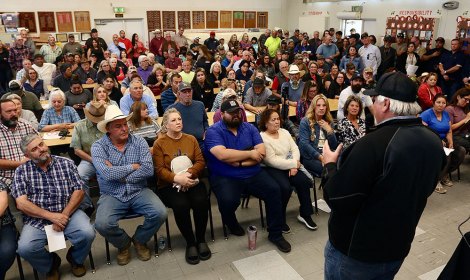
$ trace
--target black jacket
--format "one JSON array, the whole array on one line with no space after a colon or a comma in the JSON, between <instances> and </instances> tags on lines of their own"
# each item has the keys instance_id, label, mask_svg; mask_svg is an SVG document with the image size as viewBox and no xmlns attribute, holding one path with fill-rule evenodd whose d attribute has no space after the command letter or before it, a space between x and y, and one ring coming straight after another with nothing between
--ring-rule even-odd
<instances>
[{"instance_id":1,"label":"black jacket","mask_svg":"<svg viewBox=\"0 0 470 280\"><path fill-rule=\"evenodd\" d=\"M338 170L333 162L326 165L328 181L324 188L325 199L332 210L329 221L329 239L333 246L347 256L365 262L383 262L403 260L409 252L417 224L426 205L427 199L433 192L438 180L438 176L446 160L440 139L434 132L422 125L420 118L397 119L384 122L374 131L350 146L343 152Z\"/></svg>"}]
</instances>

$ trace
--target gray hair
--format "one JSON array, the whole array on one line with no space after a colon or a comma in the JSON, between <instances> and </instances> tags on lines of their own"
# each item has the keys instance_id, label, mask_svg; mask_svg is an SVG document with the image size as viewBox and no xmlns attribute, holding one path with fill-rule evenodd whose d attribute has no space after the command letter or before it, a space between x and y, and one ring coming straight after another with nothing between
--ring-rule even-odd
<instances>
[{"instance_id":1,"label":"gray hair","mask_svg":"<svg viewBox=\"0 0 470 280\"><path fill-rule=\"evenodd\" d=\"M164 113L162 118L161 131L162 133L166 133L167 132L167 128L166 126L168 123L169 119L169 115L172 113L176 113L180 115L181 117L181 113L175 108L168 108Z\"/></svg>"},{"instance_id":2,"label":"gray hair","mask_svg":"<svg viewBox=\"0 0 470 280\"><path fill-rule=\"evenodd\" d=\"M49 103L50 109L52 106L52 100L55 96L59 96L63 99L64 103L64 107L65 106L66 98L64 93L61 89L57 88L54 88L50 91L49 96Z\"/></svg>"},{"instance_id":3,"label":"gray hair","mask_svg":"<svg viewBox=\"0 0 470 280\"><path fill-rule=\"evenodd\" d=\"M377 97L377 101L381 103L388 99L390 102L389 110L393 113L398 116L414 116L421 112L421 108L417 102L405 102L393 99L380 95L378 96Z\"/></svg>"},{"instance_id":4,"label":"gray hair","mask_svg":"<svg viewBox=\"0 0 470 280\"><path fill-rule=\"evenodd\" d=\"M22 100L20 96L16 94L11 94L7 96L6 99L11 100L20 100L18 101L22 102Z\"/></svg>"},{"instance_id":5,"label":"gray hair","mask_svg":"<svg viewBox=\"0 0 470 280\"><path fill-rule=\"evenodd\" d=\"M27 153L27 146L34 140L38 138L42 138L39 135L35 134L28 134L21 139L20 144L20 148L22 152L26 155Z\"/></svg>"}]
</instances>

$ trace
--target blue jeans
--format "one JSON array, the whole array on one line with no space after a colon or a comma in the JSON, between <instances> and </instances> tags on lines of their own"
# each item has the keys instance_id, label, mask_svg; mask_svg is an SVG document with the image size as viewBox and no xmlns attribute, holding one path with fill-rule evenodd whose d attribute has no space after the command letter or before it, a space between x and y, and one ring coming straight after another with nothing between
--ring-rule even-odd
<instances>
[{"instance_id":1,"label":"blue jeans","mask_svg":"<svg viewBox=\"0 0 470 280\"><path fill-rule=\"evenodd\" d=\"M14 262L16 256L17 240L17 235L16 230L13 224L8 224L0 226L0 279L4 279L7 271L11 267Z\"/></svg>"},{"instance_id":2,"label":"blue jeans","mask_svg":"<svg viewBox=\"0 0 470 280\"><path fill-rule=\"evenodd\" d=\"M323 170L323 166L320 160L312 158L310 159L302 158L302 161L301 161L304 166L309 172L312 176L319 177L321 176Z\"/></svg>"},{"instance_id":3,"label":"blue jeans","mask_svg":"<svg viewBox=\"0 0 470 280\"><path fill-rule=\"evenodd\" d=\"M217 198L219 210L221 214L223 222L229 227L236 227L238 223L235 212L240 204L241 193L247 193L263 199L266 206L266 216L269 235L269 239L274 241L279 239L283 236L281 230L284 223L284 216L281 195L281 189L277 183L265 170L261 170L258 174L246 179L238 179L212 175L210 179L212 188Z\"/></svg>"},{"instance_id":4,"label":"blue jeans","mask_svg":"<svg viewBox=\"0 0 470 280\"><path fill-rule=\"evenodd\" d=\"M372 263L359 261L345 255L338 251L328 240L324 252L325 260L324 273L324 280L354 280L358 279L365 280L371 279L378 280L392 280L401 267L403 260L396 261Z\"/></svg>"},{"instance_id":5,"label":"blue jeans","mask_svg":"<svg viewBox=\"0 0 470 280\"><path fill-rule=\"evenodd\" d=\"M112 196L106 195L102 195L99 199L95 222L95 229L114 246L119 249L125 248L130 243L130 237L121 227L120 229L118 222L124 217L130 214L139 214L145 217L144 224L138 226L133 237L137 241L143 244L147 243L150 239L165 221L167 217L167 211L165 206L156 195L156 194L147 188L143 188L139 194L127 202L122 202Z\"/></svg>"},{"instance_id":6,"label":"blue jeans","mask_svg":"<svg viewBox=\"0 0 470 280\"><path fill-rule=\"evenodd\" d=\"M88 208L93 206L90 196L89 189L89 181L92 177L96 175L96 170L93 164L92 163L85 160L81 160L81 161L77 168L79 175L84 182L85 183L83 189L85 193L84 199L82 201L80 205L80 209L84 210Z\"/></svg>"},{"instance_id":7,"label":"blue jeans","mask_svg":"<svg viewBox=\"0 0 470 280\"><path fill-rule=\"evenodd\" d=\"M24 225L20 237L18 244L18 254L32 265L39 273L46 273L50 271L53 259L50 253L44 248L47 243L47 239L45 231L36 228L29 225ZM95 232L93 227L90 223L89 217L81 210L76 210L72 215L69 222L64 230L65 237L71 242L74 247L71 253L71 255L75 263L79 264L83 264L91 248L92 243L95 237Z\"/></svg>"}]
</instances>

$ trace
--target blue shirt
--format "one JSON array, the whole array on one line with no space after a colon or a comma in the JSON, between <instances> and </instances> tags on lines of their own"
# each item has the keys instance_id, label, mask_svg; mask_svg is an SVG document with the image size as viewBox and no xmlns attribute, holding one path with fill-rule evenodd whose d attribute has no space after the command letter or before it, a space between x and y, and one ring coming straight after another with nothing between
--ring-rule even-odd
<instances>
[{"instance_id":1,"label":"blue shirt","mask_svg":"<svg viewBox=\"0 0 470 280\"><path fill-rule=\"evenodd\" d=\"M53 107L49 108L44 111L39 124L38 130L40 131L47 125L51 125L63 123L75 123L81 120L78 114L75 110L75 109L69 106L64 106L60 114L61 115L58 115Z\"/></svg>"},{"instance_id":2,"label":"blue shirt","mask_svg":"<svg viewBox=\"0 0 470 280\"><path fill-rule=\"evenodd\" d=\"M334 55L339 51L336 45L332 43L329 45L323 44L318 47L316 53L317 54L322 55L325 59L328 58L329 58Z\"/></svg>"},{"instance_id":3,"label":"blue shirt","mask_svg":"<svg viewBox=\"0 0 470 280\"><path fill-rule=\"evenodd\" d=\"M148 109L149 116L154 119L158 119L158 112L151 97L146 94L143 94L142 98L140 101L146 104ZM134 101L131 96L131 94L126 94L128 95L123 96L120 101L120 108L124 115L129 115L131 107L134 102Z\"/></svg>"},{"instance_id":4,"label":"blue shirt","mask_svg":"<svg viewBox=\"0 0 470 280\"><path fill-rule=\"evenodd\" d=\"M179 102L171 105L166 109L175 108L181 113L183 124L183 132L191 135L195 137L199 143L203 141L205 131L209 127L207 114L205 110L204 103L199 101L193 100L190 106L186 106Z\"/></svg>"},{"instance_id":5,"label":"blue shirt","mask_svg":"<svg viewBox=\"0 0 470 280\"><path fill-rule=\"evenodd\" d=\"M14 178L11 189L11 195L15 198L26 195L28 200L37 206L48 211L58 213L62 212L69 202L73 192L83 189L84 183L79 175L76 167L72 160L51 154L52 160L45 172L31 161L26 162L16 169ZM48 220L29 216L24 213L23 218L23 223L42 230L44 226L52 223Z\"/></svg>"},{"instance_id":6,"label":"blue shirt","mask_svg":"<svg viewBox=\"0 0 470 280\"><path fill-rule=\"evenodd\" d=\"M176 99L176 95L173 92L172 88L170 87L161 94L161 102L163 110L164 111L171 105L175 103Z\"/></svg>"},{"instance_id":7,"label":"blue shirt","mask_svg":"<svg viewBox=\"0 0 470 280\"><path fill-rule=\"evenodd\" d=\"M97 177L100 188L100 193L106 195L112 196L122 202L126 202L138 195L147 185L147 178L153 176L153 164L148 145L142 137L130 134L125 147L122 152L117 149L111 141L108 135L105 135L92 145L91 152L93 163L97 171ZM142 165L136 170L133 169L131 165L135 163ZM108 161L113 165L110 167L106 165L104 161Z\"/></svg>"},{"instance_id":8,"label":"blue shirt","mask_svg":"<svg viewBox=\"0 0 470 280\"><path fill-rule=\"evenodd\" d=\"M423 122L424 121L428 126L428 127L438 134L441 140L446 138L446 134L449 132L450 128L450 117L448 112L447 111L443 111L441 120L439 121L436 116L433 109L431 107L423 112L422 112L420 116Z\"/></svg>"},{"instance_id":9,"label":"blue shirt","mask_svg":"<svg viewBox=\"0 0 470 280\"><path fill-rule=\"evenodd\" d=\"M214 156L209 150L216 146L223 146L228 149L243 150L251 150L257 145L263 143L263 141L257 129L251 123L242 122L239 127L236 135L233 134L227 127L223 121L219 121L207 129L204 144L205 152L208 165L212 175L228 177L238 179L245 179L254 176L260 172L261 168L259 164L248 167L236 167L221 161Z\"/></svg>"}]
</instances>

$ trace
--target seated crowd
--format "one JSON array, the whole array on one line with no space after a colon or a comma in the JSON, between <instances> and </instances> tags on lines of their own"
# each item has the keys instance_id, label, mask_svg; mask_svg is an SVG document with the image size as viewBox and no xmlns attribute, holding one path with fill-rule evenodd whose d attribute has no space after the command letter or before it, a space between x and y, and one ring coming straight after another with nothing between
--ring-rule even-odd
<instances>
[{"instance_id":1,"label":"seated crowd","mask_svg":"<svg viewBox=\"0 0 470 280\"><path fill-rule=\"evenodd\" d=\"M43 249L47 241L44 227L50 224L55 231L61 231L72 244L66 257L76 277L86 274L84 262L97 231L118 250L117 263L125 266L131 259L130 245L134 245L139 259L146 262L151 256L147 243L166 220L168 207L173 209L175 221L186 243L186 262L196 264L212 257L205 239L210 191L215 194L223 223L233 235L241 236L246 233L235 215L242 195L253 195L263 200L266 208L268 239L282 252L291 252L291 244L283 237L291 231L285 210L294 189L300 204L297 220L311 230L318 228L312 217L314 212L310 191L314 178L323 176L325 162L322 153L326 143L332 150L341 144L351 150L355 142L374 129L374 100L363 91L375 88L381 77L390 72L406 72L410 65L418 66L418 71L407 75L416 83L416 100L422 108L422 122L440 136L444 147L451 149L435 190L443 195L452 184L448 174L458 168L470 150L470 114L469 59L462 53L458 39L451 40L451 50L444 49L444 39L439 37L434 48L422 48L418 38L404 38L404 34L385 36L383 46L375 47L374 35L352 33L344 38L341 31L327 30L321 39L317 30L312 38L296 29L292 37L282 30L267 30L258 38L250 38L246 32L239 41L235 33L226 44L224 38L216 39L214 31L201 45L199 36L189 41L181 27L176 35L155 30L148 50L135 33L130 40L122 29L108 44L94 28L84 47L71 36L63 48L57 46L53 37L37 52L29 49L31 38L22 32L10 49L9 60L12 80L0 81L1 106L0 143L0 178L1 252L0 279L14 262L16 251L38 271L47 275L48 279L59 279L60 257ZM53 154L38 133L73 129L71 143L67 150L72 160ZM8 208L7 192L15 199L17 207L23 214L24 225L17 243L13 218ZM118 221L130 215L144 216L144 220L131 235L119 226ZM96 205L90 197L90 180L96 177L101 194ZM210 188L201 180L208 169ZM247 121L250 114L257 116L252 124ZM90 217L96 212L94 227L90 224ZM194 231L191 219L191 209L194 221ZM289 114L291 106L295 114Z\"/></svg>"}]
</instances>

